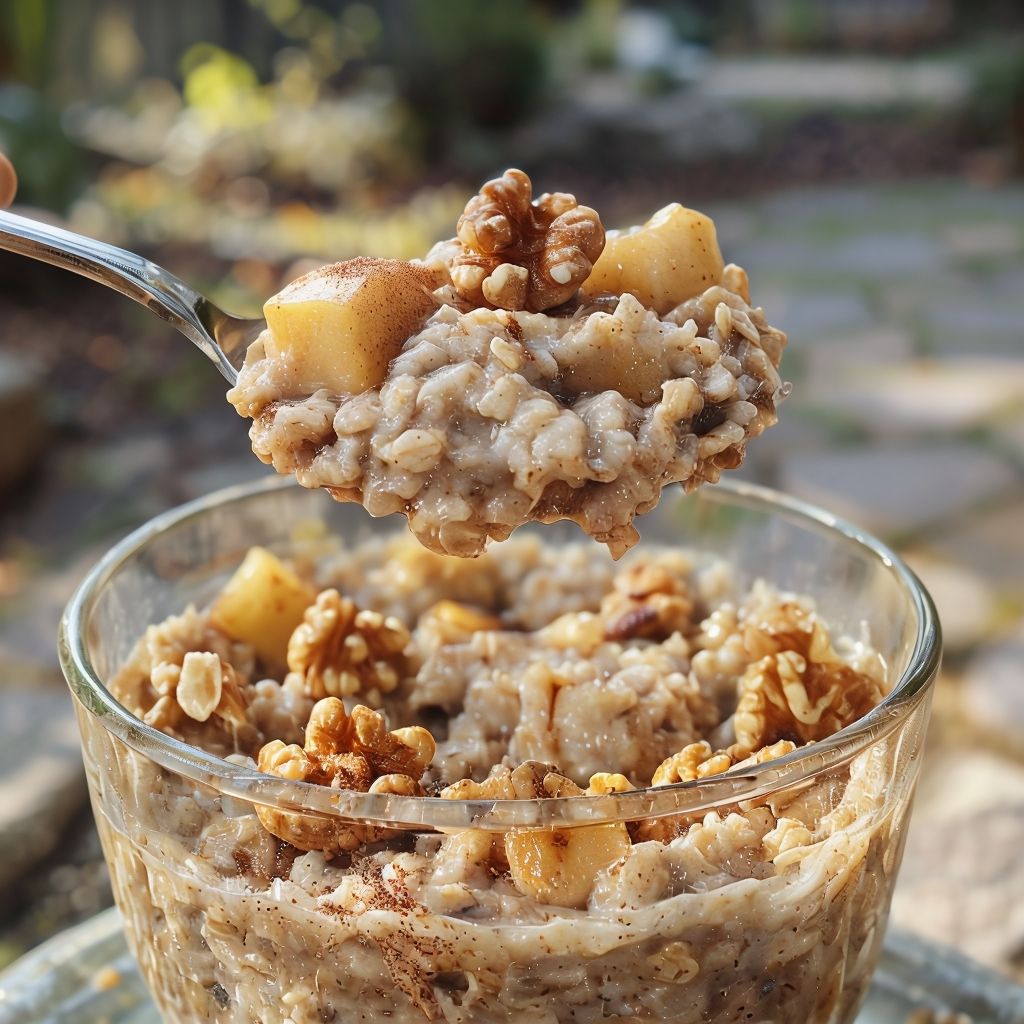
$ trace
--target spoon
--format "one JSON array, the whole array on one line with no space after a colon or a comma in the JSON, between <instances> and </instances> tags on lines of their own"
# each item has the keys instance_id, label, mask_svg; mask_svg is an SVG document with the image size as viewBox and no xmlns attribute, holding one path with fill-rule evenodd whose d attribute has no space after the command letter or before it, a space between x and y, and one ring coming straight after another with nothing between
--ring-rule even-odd
<instances>
[{"instance_id":1,"label":"spoon","mask_svg":"<svg viewBox=\"0 0 1024 1024\"><path fill-rule=\"evenodd\" d=\"M0 248L39 260L97 281L149 308L195 344L217 367L230 384L235 384L248 346L266 326L263 319L244 319L230 315L166 270L149 260L109 244L64 229L0 210Z\"/></svg>"}]
</instances>

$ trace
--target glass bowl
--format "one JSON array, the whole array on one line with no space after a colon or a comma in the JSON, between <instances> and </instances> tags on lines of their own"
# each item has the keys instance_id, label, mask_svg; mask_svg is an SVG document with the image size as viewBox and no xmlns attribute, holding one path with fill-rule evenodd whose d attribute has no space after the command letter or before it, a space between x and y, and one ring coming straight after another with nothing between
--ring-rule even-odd
<instances>
[{"instance_id":1,"label":"glass bowl","mask_svg":"<svg viewBox=\"0 0 1024 1024\"><path fill-rule=\"evenodd\" d=\"M93 808L130 946L165 1021L318 1024L333 1021L577 1022L633 1019L672 1022L851 1022L877 962L905 833L941 648L935 608L916 577L883 544L833 516L765 489L732 482L663 502L641 522L643 543L672 544L726 560L740 589L762 577L779 589L809 595L835 635L868 636L890 669L890 695L868 715L830 738L768 763L687 783L606 795L528 800L453 800L340 790L272 777L174 740L129 714L105 688L148 625L210 600L253 544L287 555L302 524L320 518L349 543L404 528L404 520L368 521L362 511L277 479L222 491L157 517L113 549L81 584L62 620L60 646L63 669L74 693ZM637 877L580 910L509 900L499 915L459 904L428 906L409 897L402 878L453 836L557 829L659 819L689 822L684 851L667 871L654 841L642 858L625 858ZM334 865L315 853L277 864L275 840L260 832L254 805L387 827L381 840ZM751 855L750 823L767 817L773 822L828 821L828 827L738 879L722 867ZM541 529L550 543L579 537L561 523Z\"/></svg>"}]
</instances>

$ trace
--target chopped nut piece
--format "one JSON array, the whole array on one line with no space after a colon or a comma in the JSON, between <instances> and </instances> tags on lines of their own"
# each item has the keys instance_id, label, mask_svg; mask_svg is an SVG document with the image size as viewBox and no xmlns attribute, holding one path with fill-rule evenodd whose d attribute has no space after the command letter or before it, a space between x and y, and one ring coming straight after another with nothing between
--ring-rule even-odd
<instances>
[{"instance_id":1,"label":"chopped nut piece","mask_svg":"<svg viewBox=\"0 0 1024 1024\"><path fill-rule=\"evenodd\" d=\"M520 267L510 263L502 263L491 272L481 283L481 292L488 303L497 308L510 309L524 309L528 293L529 273L525 267Z\"/></svg>"},{"instance_id":2,"label":"chopped nut piece","mask_svg":"<svg viewBox=\"0 0 1024 1024\"><path fill-rule=\"evenodd\" d=\"M675 632L691 632L694 627L692 620L694 602L684 581L653 562L639 561L618 573L614 581L614 590L602 600L601 615L605 623L605 638L618 641L638 638L665 639Z\"/></svg>"},{"instance_id":3,"label":"chopped nut piece","mask_svg":"<svg viewBox=\"0 0 1024 1024\"><path fill-rule=\"evenodd\" d=\"M635 788L622 773L611 773L601 772L591 776L587 790L587 795L600 795L630 791Z\"/></svg>"},{"instance_id":4,"label":"chopped nut piece","mask_svg":"<svg viewBox=\"0 0 1024 1024\"><path fill-rule=\"evenodd\" d=\"M173 662L161 662L152 668L151 679L155 691L161 695L143 718L146 723L161 729L175 729L183 724L186 716L196 722L205 722L214 714L221 725L236 728L246 724L248 700L235 669L215 652L190 651L185 653L180 665Z\"/></svg>"},{"instance_id":5,"label":"chopped nut piece","mask_svg":"<svg viewBox=\"0 0 1024 1024\"><path fill-rule=\"evenodd\" d=\"M763 846L767 856L775 862L777 866L782 866L779 861L792 859L782 857L791 851L806 847L813 842L812 832L799 820L780 816L777 820L776 827L766 834L763 841Z\"/></svg>"},{"instance_id":6,"label":"chopped nut piece","mask_svg":"<svg viewBox=\"0 0 1024 1024\"><path fill-rule=\"evenodd\" d=\"M335 788L421 796L419 780L434 754L435 744L429 731L417 726L388 732L382 715L359 704L349 716L340 698L326 697L314 706L307 726L304 747L275 740L261 748L257 761L258 770L286 779L308 782ZM329 855L350 850L393 834L390 830L336 818L285 812L266 805L255 805L262 824L271 833L303 850L319 850Z\"/></svg>"},{"instance_id":7,"label":"chopped nut piece","mask_svg":"<svg viewBox=\"0 0 1024 1024\"><path fill-rule=\"evenodd\" d=\"M376 779L370 786L368 792L406 796L424 796L426 792L422 784L404 774L388 774Z\"/></svg>"},{"instance_id":8,"label":"chopped nut piece","mask_svg":"<svg viewBox=\"0 0 1024 1024\"><path fill-rule=\"evenodd\" d=\"M432 759L436 745L429 731L421 727L406 727L389 732L383 716L370 708L358 704L348 715L340 698L328 697L319 701L312 710L306 732L305 751L319 757L350 753L366 758L374 777L392 774L405 774L418 781Z\"/></svg>"},{"instance_id":9,"label":"chopped nut piece","mask_svg":"<svg viewBox=\"0 0 1024 1024\"><path fill-rule=\"evenodd\" d=\"M728 770L732 765L732 759L724 752L714 753L711 746L708 742L702 740L687 745L680 751L665 760L656 771L652 780L652 786L662 786L691 781Z\"/></svg>"},{"instance_id":10,"label":"chopped nut piece","mask_svg":"<svg viewBox=\"0 0 1024 1024\"><path fill-rule=\"evenodd\" d=\"M578 205L574 197L565 193L545 194L532 202L532 182L524 172L511 168L500 178L487 182L468 204L457 225L457 243L447 261L453 285L462 298L478 306L538 312L561 305L570 299L589 275L604 246L604 230L596 211Z\"/></svg>"},{"instance_id":11,"label":"chopped nut piece","mask_svg":"<svg viewBox=\"0 0 1024 1024\"><path fill-rule=\"evenodd\" d=\"M656 771L652 780L652 786L661 786L690 781L722 773L735 767L756 765L786 755L796 749L796 745L790 741L782 740L770 746L766 746L752 754L735 744L727 750L714 752L709 742L701 741L689 744L680 751L665 760Z\"/></svg>"},{"instance_id":12,"label":"chopped nut piece","mask_svg":"<svg viewBox=\"0 0 1024 1024\"><path fill-rule=\"evenodd\" d=\"M788 740L784 740L751 753L734 744L727 750L713 751L709 743L702 741L690 744L664 761L653 775L652 786L661 786L693 781L742 767L752 767L786 755L796 749L796 745ZM685 832L695 819L686 815L671 815L642 822L633 827L635 842L652 840L668 843Z\"/></svg>"},{"instance_id":13,"label":"chopped nut piece","mask_svg":"<svg viewBox=\"0 0 1024 1024\"><path fill-rule=\"evenodd\" d=\"M466 642L477 632L494 631L504 629L503 624L498 617L465 604L450 600L442 600L433 605L419 619L418 628L428 640L431 647Z\"/></svg>"},{"instance_id":14,"label":"chopped nut piece","mask_svg":"<svg viewBox=\"0 0 1024 1024\"><path fill-rule=\"evenodd\" d=\"M540 630L538 636L544 645L567 650L574 649L580 653L586 655L594 651L605 639L605 628L603 620L600 616L591 612L566 612Z\"/></svg>"},{"instance_id":15,"label":"chopped nut piece","mask_svg":"<svg viewBox=\"0 0 1024 1024\"><path fill-rule=\"evenodd\" d=\"M287 657L289 669L303 677L306 693L312 697L363 695L373 703L379 703L382 695L393 691L409 671L409 664L404 652L410 640L409 631L396 619L371 611L360 611L351 599L341 597L337 590L329 589L320 593L289 640Z\"/></svg>"},{"instance_id":16,"label":"chopped nut piece","mask_svg":"<svg viewBox=\"0 0 1024 1024\"><path fill-rule=\"evenodd\" d=\"M462 779L445 787L439 794L442 799L463 800L482 800L515 799L515 792L511 782L511 771L503 765L481 783L470 779Z\"/></svg>"},{"instance_id":17,"label":"chopped nut piece","mask_svg":"<svg viewBox=\"0 0 1024 1024\"><path fill-rule=\"evenodd\" d=\"M164 695L159 697L149 710L141 716L146 725L166 732L174 730L183 721L184 713L173 695Z\"/></svg>"},{"instance_id":18,"label":"chopped nut piece","mask_svg":"<svg viewBox=\"0 0 1024 1024\"><path fill-rule=\"evenodd\" d=\"M185 655L181 668L177 689L177 700L183 711L191 718L200 722L206 721L220 702L222 691L222 672L220 658L214 653L190 652Z\"/></svg>"}]
</instances>

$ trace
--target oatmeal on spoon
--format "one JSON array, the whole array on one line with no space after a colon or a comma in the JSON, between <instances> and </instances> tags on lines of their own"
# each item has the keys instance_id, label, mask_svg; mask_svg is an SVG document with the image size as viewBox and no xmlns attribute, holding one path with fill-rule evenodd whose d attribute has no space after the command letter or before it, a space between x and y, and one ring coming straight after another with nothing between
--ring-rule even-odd
<instances>
[{"instance_id":1,"label":"oatmeal on spoon","mask_svg":"<svg viewBox=\"0 0 1024 1024\"><path fill-rule=\"evenodd\" d=\"M419 262L362 258L323 267L293 282L266 303L267 329L250 347L229 399L241 415L254 419L250 433L255 454L305 486L326 488L336 499L360 502L374 517L403 512L420 543L439 553L473 557L526 522L571 519L618 557L639 539L632 519L656 506L664 487L678 482L689 490L742 463L747 442L776 421L776 406L786 393L778 369L786 339L751 302L746 272L734 264L724 264L711 218L674 203L637 228L606 232L597 213L566 193L545 193L534 200L529 176L512 168L469 200L453 239L439 243Z\"/></svg>"}]
</instances>

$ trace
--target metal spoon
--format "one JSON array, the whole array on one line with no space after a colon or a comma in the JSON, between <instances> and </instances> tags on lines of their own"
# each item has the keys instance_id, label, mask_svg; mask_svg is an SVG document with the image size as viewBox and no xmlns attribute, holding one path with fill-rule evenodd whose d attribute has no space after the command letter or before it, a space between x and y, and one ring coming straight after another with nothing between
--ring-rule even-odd
<instances>
[{"instance_id":1,"label":"metal spoon","mask_svg":"<svg viewBox=\"0 0 1024 1024\"><path fill-rule=\"evenodd\" d=\"M0 248L63 268L103 284L149 308L195 344L216 366L229 383L235 383L248 346L266 326L263 319L244 319L227 314L205 297L155 263L122 249L77 233L0 210Z\"/></svg>"}]
</instances>

